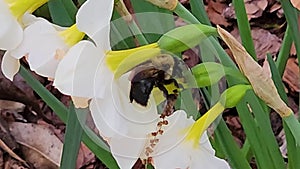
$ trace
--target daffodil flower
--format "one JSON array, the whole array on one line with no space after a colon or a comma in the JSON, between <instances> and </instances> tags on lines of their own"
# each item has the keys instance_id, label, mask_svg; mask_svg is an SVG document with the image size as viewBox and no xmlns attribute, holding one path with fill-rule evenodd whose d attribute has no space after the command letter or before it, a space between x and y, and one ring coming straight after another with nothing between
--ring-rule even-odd
<instances>
[{"instance_id":1,"label":"daffodil flower","mask_svg":"<svg viewBox=\"0 0 300 169\"><path fill-rule=\"evenodd\" d=\"M28 12L29 13L33 12L34 11L41 6L47 2L49 0L0 0L0 22L2 23L0 29L0 49L3 50L13 49L18 46L18 44L22 41L23 31L23 26L21 21L24 14Z\"/></svg>"},{"instance_id":2,"label":"daffodil flower","mask_svg":"<svg viewBox=\"0 0 300 169\"><path fill-rule=\"evenodd\" d=\"M211 110L202 119L195 122L192 118L188 118L185 112L181 110L175 112L170 116L163 119L157 113L156 104L152 95L150 96L150 100L147 107L143 107L135 103L130 104L128 97L131 83L128 80L129 72L117 79L111 77L106 79L106 84L110 87L106 87L104 98L93 98L89 107L95 124L100 134L108 143L112 154L116 160L120 168L131 168L139 157L149 164L150 163L157 168L197 168L201 167L206 168L230 168L226 161L215 157L213 148L211 146L207 136L205 130L224 109L220 103Z\"/></svg>"},{"instance_id":3,"label":"daffodil flower","mask_svg":"<svg viewBox=\"0 0 300 169\"><path fill-rule=\"evenodd\" d=\"M2 23L0 29L0 50L9 50L14 49L22 42L23 38L23 26L24 28L23 18L26 13L31 13L44 4L49 0L0 0L0 22ZM13 75L19 70L20 63L17 59L10 57L10 52L6 52L3 59L2 64L2 69L5 76L12 80Z\"/></svg>"},{"instance_id":4,"label":"daffodil flower","mask_svg":"<svg viewBox=\"0 0 300 169\"><path fill-rule=\"evenodd\" d=\"M226 161L215 157L213 148L212 148L205 132L198 141L199 145L195 147L192 141L186 139L190 129L195 122L192 118L188 118L185 112L181 110L174 112L171 116L161 119L153 106L148 108L144 108L138 109L137 105L132 105L128 104L128 88L130 84L127 79L122 76L121 83L113 83L111 90L106 90L106 99L91 99L90 109L95 123L102 137L108 142L110 149L120 168L131 168L139 157L145 162L150 163L157 168L180 168L184 169L189 168L216 168L225 169L230 167ZM155 101L150 101L150 104L155 104ZM126 92L115 92L120 90ZM158 131L163 134L157 134Z\"/></svg>"},{"instance_id":5,"label":"daffodil flower","mask_svg":"<svg viewBox=\"0 0 300 169\"><path fill-rule=\"evenodd\" d=\"M105 56L106 51L110 50L109 32L110 28L109 26L113 8L113 0L97 1L99 0L87 0L81 7L78 12L76 17L78 29L88 35L93 41L93 42L85 40L81 41L72 47L59 64L55 75L54 86L60 90L63 94L71 95L76 107L87 107L87 99L95 97L100 98L104 98L104 93L107 89L106 86L107 80L114 76L108 69L103 61Z\"/></svg>"},{"instance_id":6,"label":"daffodil flower","mask_svg":"<svg viewBox=\"0 0 300 169\"><path fill-rule=\"evenodd\" d=\"M58 64L70 47L77 43L84 37L84 33L80 32L75 25L68 28L63 28L56 25L52 24L45 19L39 18L24 29L24 36L23 40L19 46L15 49L8 52L13 57L19 59L25 56L29 64L31 70L35 71L38 74L50 78L54 78L56 69Z\"/></svg>"},{"instance_id":7,"label":"daffodil flower","mask_svg":"<svg viewBox=\"0 0 300 169\"><path fill-rule=\"evenodd\" d=\"M91 100L90 107L91 113L95 124L101 136L107 141L110 146L110 150L121 168L131 168L144 150L144 147L147 142L147 133L151 132L155 129L159 117L157 113L155 101L153 97L151 97L147 107L143 107L135 103L130 104L128 96L130 87L130 81L128 81L128 73L116 81L113 77L107 79L108 86L105 91L105 98L94 98Z\"/></svg>"},{"instance_id":8,"label":"daffodil flower","mask_svg":"<svg viewBox=\"0 0 300 169\"><path fill-rule=\"evenodd\" d=\"M158 141L154 147L151 158L153 166L156 168L171 168L178 169L176 168L185 169L187 168L192 169L204 168L211 169L225 169L230 168L226 161L215 156L215 152L210 143L207 135L205 131L199 140L197 140L198 146L194 146L193 142L186 140L186 137L189 132L184 133L185 129L194 124L196 122L191 118L187 118L186 112L182 110L177 110L172 116L165 118L168 122L164 129L164 133L159 137L157 137Z\"/></svg>"}]
</instances>

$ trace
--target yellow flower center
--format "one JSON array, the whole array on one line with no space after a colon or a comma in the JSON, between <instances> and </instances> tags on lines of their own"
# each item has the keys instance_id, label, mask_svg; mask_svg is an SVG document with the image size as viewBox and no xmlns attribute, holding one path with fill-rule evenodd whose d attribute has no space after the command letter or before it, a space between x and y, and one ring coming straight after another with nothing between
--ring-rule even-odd
<instances>
[{"instance_id":1,"label":"yellow flower center","mask_svg":"<svg viewBox=\"0 0 300 169\"><path fill-rule=\"evenodd\" d=\"M85 35L83 32L79 31L75 23L74 25L73 25L67 29L63 31L62 31L59 33L60 35L64 40L67 45L72 46L79 42L81 40L82 40Z\"/></svg>"},{"instance_id":2,"label":"yellow flower center","mask_svg":"<svg viewBox=\"0 0 300 169\"><path fill-rule=\"evenodd\" d=\"M215 119L224 111L225 107L219 102L217 102L209 111L196 121L193 125L188 128L189 129L188 132L186 139L188 141L194 141L194 147L200 146L199 145L199 141L201 137L204 132Z\"/></svg>"},{"instance_id":3,"label":"yellow flower center","mask_svg":"<svg viewBox=\"0 0 300 169\"><path fill-rule=\"evenodd\" d=\"M18 19L22 16L27 12L31 13L35 11L36 9L40 7L47 2L49 1L47 0L5 0L12 14L13 15Z\"/></svg>"},{"instance_id":4,"label":"yellow flower center","mask_svg":"<svg viewBox=\"0 0 300 169\"><path fill-rule=\"evenodd\" d=\"M116 51L108 51L106 54L106 63L109 69L115 74L115 78L118 78L123 74L127 72L138 65L154 57L159 55L161 52L161 50L156 42L151 44L131 49Z\"/></svg>"}]
</instances>

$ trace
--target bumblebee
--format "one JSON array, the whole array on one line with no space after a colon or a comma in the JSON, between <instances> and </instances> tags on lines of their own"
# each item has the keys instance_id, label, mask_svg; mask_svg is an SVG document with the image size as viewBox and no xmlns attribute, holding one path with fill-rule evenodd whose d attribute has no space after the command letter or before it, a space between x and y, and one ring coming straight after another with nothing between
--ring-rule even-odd
<instances>
[{"instance_id":1,"label":"bumblebee","mask_svg":"<svg viewBox=\"0 0 300 169\"><path fill-rule=\"evenodd\" d=\"M176 80L172 78L173 70L175 63L176 62L172 56L168 55L163 55L156 57L145 63L144 63L133 70L133 76L131 80L131 86L129 98L131 103L134 101L139 104L146 107L151 93L154 87L156 87L163 92L164 96L167 100L171 99L176 100L180 87Z\"/></svg>"}]
</instances>

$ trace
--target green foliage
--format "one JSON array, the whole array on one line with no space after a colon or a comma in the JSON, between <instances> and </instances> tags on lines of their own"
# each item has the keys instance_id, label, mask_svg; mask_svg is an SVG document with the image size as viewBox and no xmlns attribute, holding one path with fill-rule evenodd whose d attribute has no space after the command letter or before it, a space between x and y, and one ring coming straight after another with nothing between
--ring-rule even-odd
<instances>
[{"instance_id":1,"label":"green foliage","mask_svg":"<svg viewBox=\"0 0 300 169\"><path fill-rule=\"evenodd\" d=\"M125 22L115 10L113 14L111 29L111 42L113 50L127 49L151 43L158 42L161 49L178 54L195 46L199 46L202 63L195 66L191 69L196 82L198 86L191 86L181 92L176 106L187 111L189 115L196 119L200 117L193 100L193 96L190 88L197 87L201 92L208 108L218 98L226 108L236 108L247 137L242 150L238 147L223 119L218 122L214 132L214 136L211 140L218 156L227 159L233 169L250 169L249 161L253 156L259 168L285 169L283 168L296 169L300 168L300 125L293 115L283 118L283 124L286 136L288 152L288 163L285 164L271 127L269 116L270 111L264 102L254 94L248 81L238 69L235 64L223 49L214 36L216 35L216 29L212 27L204 9L203 0L190 0L191 12L179 3L173 12L155 6L143 0L131 0L135 21ZM75 168L77 155L81 140L107 167L114 169L119 167L109 150L108 145L93 132L85 123L87 111L76 109L72 106L68 109L37 81L25 68L21 66L20 73L24 79L59 117L67 126L61 168ZM280 0L288 23L281 49L276 64L269 55L268 60L270 66L273 80L282 99L287 103L287 97L281 79L288 57L292 42L294 41L300 61L300 34L298 26L298 11L287 1ZM72 0L51 0L34 13L43 17L60 26L70 26L74 24L78 8ZM251 32L244 5L244 1L238 0L233 0L239 30L243 45L253 58L256 58ZM191 25L176 28L172 12L175 13ZM226 77L226 91L220 97L219 86L222 77ZM145 19L147 14L153 14L150 20ZM86 0L80 0L76 3L80 6ZM149 25L152 25L152 33L148 33ZM154 168L149 164L146 168ZM213 96L213 92L218 93Z\"/></svg>"}]
</instances>

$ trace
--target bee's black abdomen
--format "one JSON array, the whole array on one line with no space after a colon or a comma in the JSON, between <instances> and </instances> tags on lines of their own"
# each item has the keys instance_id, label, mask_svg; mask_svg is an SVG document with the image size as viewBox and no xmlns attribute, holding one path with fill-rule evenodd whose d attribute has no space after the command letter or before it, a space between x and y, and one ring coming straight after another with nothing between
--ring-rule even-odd
<instances>
[{"instance_id":1,"label":"bee's black abdomen","mask_svg":"<svg viewBox=\"0 0 300 169\"><path fill-rule=\"evenodd\" d=\"M151 77L150 78L146 78L138 81L135 81L131 82L130 97L130 102L133 102L133 100L139 104L143 106L147 106L148 101L152 90L155 84L155 79Z\"/></svg>"}]
</instances>

